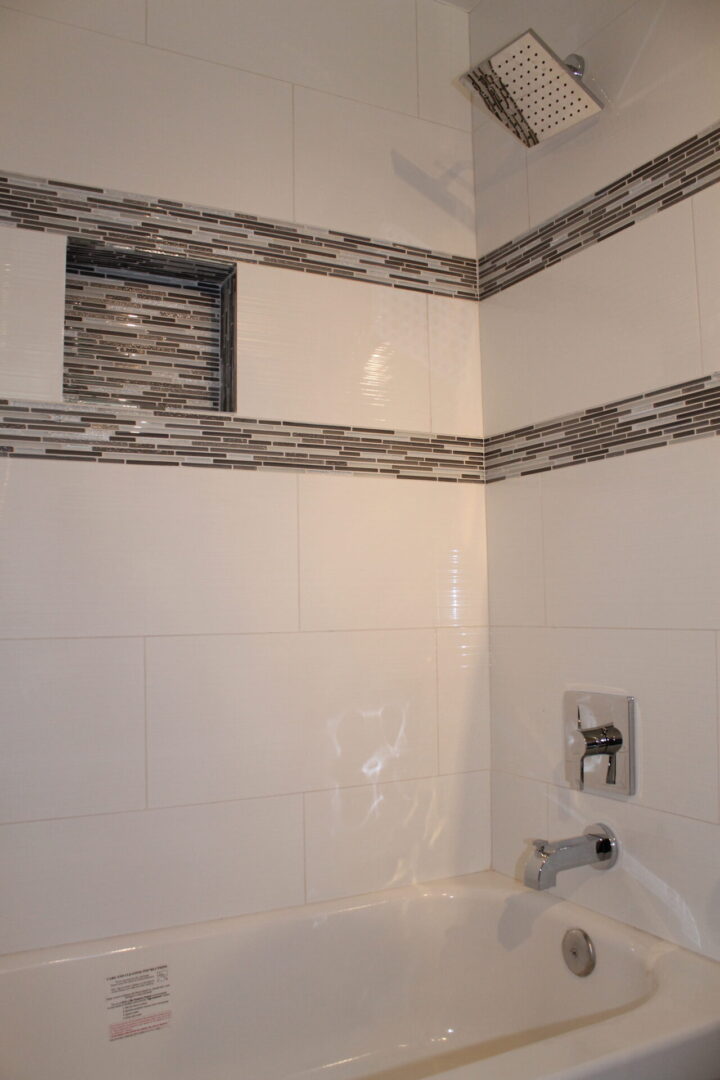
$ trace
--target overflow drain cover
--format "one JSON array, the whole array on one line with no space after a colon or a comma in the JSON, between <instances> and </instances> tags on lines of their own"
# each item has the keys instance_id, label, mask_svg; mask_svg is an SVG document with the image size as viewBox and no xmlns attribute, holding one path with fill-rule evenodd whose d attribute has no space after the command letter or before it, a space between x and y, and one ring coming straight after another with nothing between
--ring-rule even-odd
<instances>
[{"instance_id":1,"label":"overflow drain cover","mask_svg":"<svg viewBox=\"0 0 720 1080\"><path fill-rule=\"evenodd\" d=\"M581 928L572 928L565 933L562 943L562 951L565 962L572 973L581 977L589 975L595 967L596 961L595 948L589 936Z\"/></svg>"}]
</instances>

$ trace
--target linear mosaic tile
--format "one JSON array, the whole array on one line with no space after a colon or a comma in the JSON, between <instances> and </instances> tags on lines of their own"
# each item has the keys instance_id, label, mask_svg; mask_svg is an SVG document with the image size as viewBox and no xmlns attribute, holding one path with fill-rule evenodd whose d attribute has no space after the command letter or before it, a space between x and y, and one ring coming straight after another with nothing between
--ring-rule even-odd
<instances>
[{"instance_id":1,"label":"linear mosaic tile","mask_svg":"<svg viewBox=\"0 0 720 1080\"><path fill-rule=\"evenodd\" d=\"M490 482L572 466L698 438L720 434L720 377L717 373L606 404L486 439L378 429L244 418L220 413L144 409L131 406L74 403L43 404L0 400L0 455L49 460L86 460L117 463L226 468L325 471L393 476L399 479L475 483Z\"/></svg>"},{"instance_id":2,"label":"linear mosaic tile","mask_svg":"<svg viewBox=\"0 0 720 1080\"><path fill-rule=\"evenodd\" d=\"M49 180L6 174L0 176L0 222L81 238L116 249L125 248L178 259L244 261L472 300L477 300L477 262L474 258L442 253L397 243L381 241L336 230L320 230L241 213Z\"/></svg>"},{"instance_id":3,"label":"linear mosaic tile","mask_svg":"<svg viewBox=\"0 0 720 1080\"><path fill-rule=\"evenodd\" d=\"M561 214L481 257L478 263L479 299L483 299L507 288L553 265L561 260L689 197L720 180L720 123L690 138L577 203Z\"/></svg>"},{"instance_id":4,"label":"linear mosaic tile","mask_svg":"<svg viewBox=\"0 0 720 1080\"><path fill-rule=\"evenodd\" d=\"M73 403L46 404L0 401L0 455L43 459L86 460L117 463L250 469L286 469L388 475L402 479L483 483L482 439L342 426L242 418L227 414L166 410L152 411L136 407Z\"/></svg>"},{"instance_id":5,"label":"linear mosaic tile","mask_svg":"<svg viewBox=\"0 0 720 1080\"><path fill-rule=\"evenodd\" d=\"M701 437L720 434L720 372L710 375L595 407L485 439L483 444L486 482L494 482L516 476L542 472L654 448Z\"/></svg>"}]
</instances>

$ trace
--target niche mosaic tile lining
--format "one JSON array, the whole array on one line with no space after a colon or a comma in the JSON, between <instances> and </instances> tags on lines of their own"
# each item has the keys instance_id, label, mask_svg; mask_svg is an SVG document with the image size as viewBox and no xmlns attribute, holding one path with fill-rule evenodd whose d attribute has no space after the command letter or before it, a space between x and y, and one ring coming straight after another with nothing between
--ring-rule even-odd
<instances>
[{"instance_id":1,"label":"niche mosaic tile lining","mask_svg":"<svg viewBox=\"0 0 720 1080\"><path fill-rule=\"evenodd\" d=\"M245 261L473 300L477 300L477 261L473 258L435 252L422 248L377 240L336 230L320 230L234 212L86 186L7 174L0 176L0 220L23 227L56 232L115 248L194 260Z\"/></svg>"},{"instance_id":2,"label":"niche mosaic tile lining","mask_svg":"<svg viewBox=\"0 0 720 1080\"><path fill-rule=\"evenodd\" d=\"M720 180L720 123L683 142L596 192L560 215L481 257L478 262L478 283L480 300L499 292L551 266L581 249L601 241L628 227L693 195Z\"/></svg>"}]
</instances>

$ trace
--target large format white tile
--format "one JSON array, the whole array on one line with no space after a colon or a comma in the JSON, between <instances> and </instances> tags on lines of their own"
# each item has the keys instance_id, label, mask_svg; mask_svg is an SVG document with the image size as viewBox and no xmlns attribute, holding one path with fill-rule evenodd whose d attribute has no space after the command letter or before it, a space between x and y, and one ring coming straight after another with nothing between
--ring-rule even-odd
<instances>
[{"instance_id":1,"label":"large format white tile","mask_svg":"<svg viewBox=\"0 0 720 1080\"><path fill-rule=\"evenodd\" d=\"M350 0L220 0L148 0L148 41L152 45L186 54L391 109L417 114L417 87L414 0L365 0L360 4Z\"/></svg>"},{"instance_id":2,"label":"large format white tile","mask_svg":"<svg viewBox=\"0 0 720 1080\"><path fill-rule=\"evenodd\" d=\"M357 894L487 869L490 863L490 773L482 772L365 787L313 793L305 796L307 894L310 901Z\"/></svg>"},{"instance_id":3,"label":"large format white tile","mask_svg":"<svg viewBox=\"0 0 720 1080\"><path fill-rule=\"evenodd\" d=\"M703 353L703 369L707 374L720 370L720 306L716 300L720 291L720 185L717 184L691 199L694 221L697 264L700 322Z\"/></svg>"},{"instance_id":4,"label":"large format white tile","mask_svg":"<svg viewBox=\"0 0 720 1080\"><path fill-rule=\"evenodd\" d=\"M140 809L145 807L145 720L142 640L136 639L0 641L0 681L2 685L2 756L0 760L0 820L5 822Z\"/></svg>"},{"instance_id":5,"label":"large format white tile","mask_svg":"<svg viewBox=\"0 0 720 1080\"><path fill-rule=\"evenodd\" d=\"M494 769L492 773L492 868L497 871L522 880L523 867L533 839L548 836L547 786L540 782L502 772Z\"/></svg>"},{"instance_id":6,"label":"large format white tile","mask_svg":"<svg viewBox=\"0 0 720 1080\"><path fill-rule=\"evenodd\" d=\"M527 177L527 149L500 122L492 118L478 98L473 104L473 143L476 209L477 252L481 256L527 231L529 224Z\"/></svg>"},{"instance_id":7,"label":"large format white tile","mask_svg":"<svg viewBox=\"0 0 720 1080\"><path fill-rule=\"evenodd\" d=\"M700 375L702 370L692 229L691 207L687 201L580 253L480 303L481 347L484 371L484 399L487 433L494 434ZM668 252L672 252L673 273L667 274Z\"/></svg>"},{"instance_id":8,"label":"large format white tile","mask_svg":"<svg viewBox=\"0 0 720 1080\"><path fill-rule=\"evenodd\" d=\"M713 628L720 626L720 580L717 573L717 552L720 546L720 506L715 496L720 487L720 446L716 438L708 438L546 474L542 479L548 624L563 626Z\"/></svg>"},{"instance_id":9,"label":"large format white tile","mask_svg":"<svg viewBox=\"0 0 720 1080\"><path fill-rule=\"evenodd\" d=\"M430 630L335 634L256 635L150 639L148 643L149 789L150 805L158 806L283 793L431 775L437 770L437 741L434 634Z\"/></svg>"},{"instance_id":10,"label":"large format white tile","mask_svg":"<svg viewBox=\"0 0 720 1080\"><path fill-rule=\"evenodd\" d=\"M138 42L145 42L146 0L3 0L3 6L28 14L47 18L74 26Z\"/></svg>"},{"instance_id":11,"label":"large format white tile","mask_svg":"<svg viewBox=\"0 0 720 1080\"><path fill-rule=\"evenodd\" d=\"M274 799L249 800L206 806L117 814L0 827L0 851L5 878L0 907L0 951L8 952L238 915L303 903L302 798L290 796Z\"/></svg>"},{"instance_id":12,"label":"large format white tile","mask_svg":"<svg viewBox=\"0 0 720 1080\"><path fill-rule=\"evenodd\" d=\"M715 122L720 98L720 65L717 60L720 37L720 6L713 0L639 0L620 13L619 17L584 41L581 47L594 88L609 102L604 111L587 126L575 128L533 149L528 156L528 171L531 223L538 223Z\"/></svg>"},{"instance_id":13,"label":"large format white tile","mask_svg":"<svg viewBox=\"0 0 720 1080\"><path fill-rule=\"evenodd\" d=\"M702 631L497 628L492 631L492 655L493 765L500 770L564 786L563 693L570 688L621 692L636 697L638 714L636 738L637 790L630 802L713 822L718 822L718 719L714 634Z\"/></svg>"},{"instance_id":14,"label":"large format white tile","mask_svg":"<svg viewBox=\"0 0 720 1080\"><path fill-rule=\"evenodd\" d=\"M545 623L545 607L541 481L538 475L508 479L488 486L486 494L489 607L489 621L491 625L541 625Z\"/></svg>"},{"instance_id":15,"label":"large format white tile","mask_svg":"<svg viewBox=\"0 0 720 1080\"><path fill-rule=\"evenodd\" d=\"M452 485L373 478L317 475L300 477L300 534L301 628L308 630L486 625L487 621L484 492L478 485Z\"/></svg>"},{"instance_id":16,"label":"large format white tile","mask_svg":"<svg viewBox=\"0 0 720 1080\"><path fill-rule=\"evenodd\" d=\"M475 255L473 170L470 133L305 89L295 88L295 221L467 256Z\"/></svg>"},{"instance_id":17,"label":"large format white tile","mask_svg":"<svg viewBox=\"0 0 720 1080\"><path fill-rule=\"evenodd\" d=\"M0 395L9 398L55 401L62 400L63 376L63 351L66 239L62 236L3 226L0 230Z\"/></svg>"},{"instance_id":18,"label":"large format white tile","mask_svg":"<svg viewBox=\"0 0 720 1080\"><path fill-rule=\"evenodd\" d=\"M433 0L417 0L418 89L419 114L422 118L470 131L471 121L470 93L459 84L459 78L469 67L469 23L467 13Z\"/></svg>"},{"instance_id":19,"label":"large format white tile","mask_svg":"<svg viewBox=\"0 0 720 1080\"><path fill-rule=\"evenodd\" d=\"M441 773L457 773L490 768L490 681L488 628L469 629L441 629L437 631L439 751L439 768Z\"/></svg>"},{"instance_id":20,"label":"large format white tile","mask_svg":"<svg viewBox=\"0 0 720 1080\"><path fill-rule=\"evenodd\" d=\"M711 957L720 959L720 932L716 915L718 894L720 890L720 826L568 790L550 789L549 836L553 839L580 834L589 823L603 822L613 828L621 844L620 858L616 866L603 873L590 867L560 873L553 893Z\"/></svg>"},{"instance_id":21,"label":"large format white tile","mask_svg":"<svg viewBox=\"0 0 720 1080\"><path fill-rule=\"evenodd\" d=\"M427 297L376 285L300 273L296 271L242 263L237 265L237 409L243 415L426 431L430 428L430 402L428 364Z\"/></svg>"},{"instance_id":22,"label":"large format white tile","mask_svg":"<svg viewBox=\"0 0 720 1080\"><path fill-rule=\"evenodd\" d=\"M5 169L250 212L283 219L292 219L292 114L291 87L277 81L3 9L0 13L0 99L14 104L0 124Z\"/></svg>"},{"instance_id":23,"label":"large format white tile","mask_svg":"<svg viewBox=\"0 0 720 1080\"><path fill-rule=\"evenodd\" d=\"M432 430L439 433L478 437L482 435L483 425L478 310L477 304L459 299L436 296L428 296L428 313Z\"/></svg>"},{"instance_id":24,"label":"large format white tile","mask_svg":"<svg viewBox=\"0 0 720 1080\"><path fill-rule=\"evenodd\" d=\"M0 519L0 637L98 636L290 630L297 628L296 482L295 476L77 462L5 461L0 468L3 483L3 513Z\"/></svg>"},{"instance_id":25,"label":"large format white tile","mask_svg":"<svg viewBox=\"0 0 720 1080\"><path fill-rule=\"evenodd\" d=\"M574 51L607 24L618 17L622 12L633 4L636 0L545 0L541 5L535 0L505 0L500 4L491 2L477 3L472 12L470 21L472 62L477 64L532 26L560 57Z\"/></svg>"}]
</instances>

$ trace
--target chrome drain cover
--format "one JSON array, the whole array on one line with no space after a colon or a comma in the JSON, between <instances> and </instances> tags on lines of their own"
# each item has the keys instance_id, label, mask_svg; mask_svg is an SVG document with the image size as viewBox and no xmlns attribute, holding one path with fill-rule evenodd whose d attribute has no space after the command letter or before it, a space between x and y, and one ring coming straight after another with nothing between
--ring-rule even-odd
<instances>
[{"instance_id":1,"label":"chrome drain cover","mask_svg":"<svg viewBox=\"0 0 720 1080\"><path fill-rule=\"evenodd\" d=\"M562 941L562 951L565 962L572 973L580 977L588 976L594 969L596 964L595 948L592 941L585 931L579 928L573 928L566 932Z\"/></svg>"}]
</instances>

